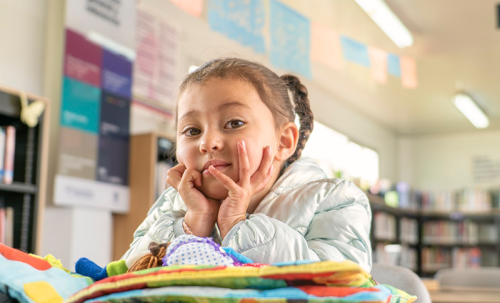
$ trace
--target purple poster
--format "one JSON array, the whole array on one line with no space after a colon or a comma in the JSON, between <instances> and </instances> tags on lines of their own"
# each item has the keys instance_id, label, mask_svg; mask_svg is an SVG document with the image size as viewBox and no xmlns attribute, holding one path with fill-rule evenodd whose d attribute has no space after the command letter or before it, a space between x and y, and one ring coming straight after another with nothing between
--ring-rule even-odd
<instances>
[{"instance_id":1,"label":"purple poster","mask_svg":"<svg viewBox=\"0 0 500 303\"><path fill-rule=\"evenodd\" d=\"M97 45L89 41L83 36L69 29L66 29L66 50L64 62L64 74L68 77L91 85L96 87L100 87L101 77L102 48Z\"/></svg>"},{"instance_id":2,"label":"purple poster","mask_svg":"<svg viewBox=\"0 0 500 303\"><path fill-rule=\"evenodd\" d=\"M102 77L102 89L117 95L128 98L131 98L132 69L132 62L123 57L105 49L103 50Z\"/></svg>"}]
</instances>

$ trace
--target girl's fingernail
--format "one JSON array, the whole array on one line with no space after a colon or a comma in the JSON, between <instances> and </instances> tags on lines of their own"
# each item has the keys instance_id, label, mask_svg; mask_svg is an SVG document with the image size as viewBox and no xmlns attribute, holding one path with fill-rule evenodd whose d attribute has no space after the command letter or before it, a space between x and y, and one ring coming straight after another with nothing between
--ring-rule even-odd
<instances>
[{"instance_id":1,"label":"girl's fingernail","mask_svg":"<svg viewBox=\"0 0 500 303\"><path fill-rule=\"evenodd\" d=\"M241 141L240 143L243 148L245 148L245 141Z\"/></svg>"},{"instance_id":2,"label":"girl's fingernail","mask_svg":"<svg viewBox=\"0 0 500 303\"><path fill-rule=\"evenodd\" d=\"M267 146L268 152L271 153L271 146Z\"/></svg>"}]
</instances>

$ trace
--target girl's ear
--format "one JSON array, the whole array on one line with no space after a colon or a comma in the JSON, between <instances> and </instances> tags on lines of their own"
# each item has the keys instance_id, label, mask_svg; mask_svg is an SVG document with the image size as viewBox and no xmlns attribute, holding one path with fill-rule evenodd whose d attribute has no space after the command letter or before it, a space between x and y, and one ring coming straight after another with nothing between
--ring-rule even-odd
<instances>
[{"instance_id":1,"label":"girl's ear","mask_svg":"<svg viewBox=\"0 0 500 303\"><path fill-rule=\"evenodd\" d=\"M279 138L277 150L275 156L275 160L280 161L284 161L293 155L295 151L297 146L299 130L294 122L289 122L282 126L279 134Z\"/></svg>"}]
</instances>

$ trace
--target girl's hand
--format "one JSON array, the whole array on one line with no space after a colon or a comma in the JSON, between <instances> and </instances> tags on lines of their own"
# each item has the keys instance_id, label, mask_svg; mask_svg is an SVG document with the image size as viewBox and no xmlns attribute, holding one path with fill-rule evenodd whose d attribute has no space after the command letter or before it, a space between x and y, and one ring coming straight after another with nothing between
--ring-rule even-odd
<instances>
[{"instance_id":1,"label":"girl's hand","mask_svg":"<svg viewBox=\"0 0 500 303\"><path fill-rule=\"evenodd\" d=\"M202 186L202 177L201 173L193 169L186 169L185 165L179 164L169 170L167 174L167 183L179 191L180 194L188 209L184 219L194 235L201 237L206 237L210 235L215 225L220 204L218 201L211 199L205 197L195 186Z\"/></svg>"},{"instance_id":2,"label":"girl's hand","mask_svg":"<svg viewBox=\"0 0 500 303\"><path fill-rule=\"evenodd\" d=\"M271 178L273 167L272 162L271 149L269 146L264 149L264 154L258 170L250 177L250 166L246 147L244 141L240 141L237 146L239 159L239 180L237 184L230 178L212 166L209 167L209 172L228 189L228 196L222 203L219 210L217 220L218 226L223 239L234 225L239 222L246 219L246 211L253 195L263 189L267 184Z\"/></svg>"}]
</instances>

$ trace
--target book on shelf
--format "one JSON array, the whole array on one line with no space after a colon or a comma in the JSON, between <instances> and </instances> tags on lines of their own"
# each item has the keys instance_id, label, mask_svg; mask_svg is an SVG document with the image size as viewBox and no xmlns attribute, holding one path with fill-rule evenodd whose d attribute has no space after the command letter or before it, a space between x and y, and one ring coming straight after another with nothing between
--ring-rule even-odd
<instances>
[{"instance_id":1,"label":"book on shelf","mask_svg":"<svg viewBox=\"0 0 500 303\"><path fill-rule=\"evenodd\" d=\"M481 258L482 252L478 247L468 248L422 248L422 270L426 272L433 272L445 268L450 268L481 267Z\"/></svg>"},{"instance_id":2,"label":"book on shelf","mask_svg":"<svg viewBox=\"0 0 500 303\"><path fill-rule=\"evenodd\" d=\"M383 264L396 265L402 266L410 269L417 272L418 266L417 250L409 247L405 245L386 245L379 242L373 252L373 259L375 263Z\"/></svg>"},{"instance_id":3,"label":"book on shelf","mask_svg":"<svg viewBox=\"0 0 500 303\"><path fill-rule=\"evenodd\" d=\"M5 128L0 126L0 182L2 182L4 175L4 169L5 153L5 149L6 137Z\"/></svg>"},{"instance_id":4,"label":"book on shelf","mask_svg":"<svg viewBox=\"0 0 500 303\"><path fill-rule=\"evenodd\" d=\"M422 242L425 244L439 244L454 245L461 244L474 245L478 244L478 223L468 220L458 222L448 221L428 221L423 224L423 233Z\"/></svg>"},{"instance_id":5,"label":"book on shelf","mask_svg":"<svg viewBox=\"0 0 500 303\"><path fill-rule=\"evenodd\" d=\"M15 140L16 134L15 127L11 126L4 127L5 131L5 143L4 152L3 177L1 181L7 184L11 184L13 181L14 158L15 156Z\"/></svg>"},{"instance_id":6,"label":"book on shelf","mask_svg":"<svg viewBox=\"0 0 500 303\"><path fill-rule=\"evenodd\" d=\"M395 241L396 239L396 218L392 215L382 212L375 212L373 220L374 220L374 235L376 239L382 240Z\"/></svg>"},{"instance_id":7,"label":"book on shelf","mask_svg":"<svg viewBox=\"0 0 500 303\"><path fill-rule=\"evenodd\" d=\"M411 244L417 244L418 242L418 223L416 219L406 218L404 218L404 217L400 219L400 240L402 243Z\"/></svg>"}]
</instances>

